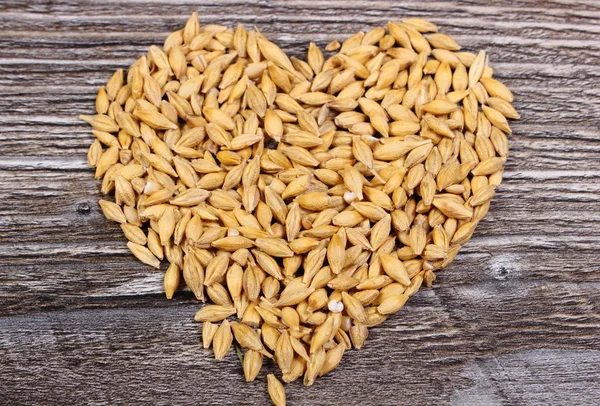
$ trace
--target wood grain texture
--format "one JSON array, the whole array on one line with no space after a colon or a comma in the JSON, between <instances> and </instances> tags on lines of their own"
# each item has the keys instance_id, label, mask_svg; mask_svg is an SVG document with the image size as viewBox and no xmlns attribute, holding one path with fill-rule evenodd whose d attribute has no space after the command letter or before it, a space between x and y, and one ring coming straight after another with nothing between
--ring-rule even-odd
<instances>
[{"instance_id":1,"label":"wood grain texture","mask_svg":"<svg viewBox=\"0 0 600 406\"><path fill-rule=\"evenodd\" d=\"M435 286L416 295L402 312L371 332L365 350L348 352L340 368L308 389L297 383L286 386L290 405L600 405L600 112L600 2L592 0L517 1L499 0L489 7L487 1L260 1L166 2L146 0L61 1L43 0L29 1L3 0L0 4L0 398L3 404L197 404L268 405L264 371L255 383L244 384L239 362L233 352L222 362L216 362L200 346L200 326L190 321L198 305L189 293L180 292L172 302L162 299L162 273L151 270L131 257L119 227L104 220L98 207L99 188L84 160L91 138L88 126L77 119L78 114L92 112L95 93L114 69L127 67L152 44L160 44L168 33L181 27L192 10L198 10L202 22L255 25L292 55L302 57L310 40L319 45L408 16L428 17L470 50L486 49L496 75L513 90L522 119L512 125L514 131L505 179L477 233L449 268L439 273Z\"/></svg>"}]
</instances>

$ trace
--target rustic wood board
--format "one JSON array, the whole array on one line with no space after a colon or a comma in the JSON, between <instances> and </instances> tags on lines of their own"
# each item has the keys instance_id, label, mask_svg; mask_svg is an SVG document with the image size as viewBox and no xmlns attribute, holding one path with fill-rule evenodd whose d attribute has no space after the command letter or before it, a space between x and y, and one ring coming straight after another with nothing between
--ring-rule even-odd
<instances>
[{"instance_id":1,"label":"rustic wood board","mask_svg":"<svg viewBox=\"0 0 600 406\"><path fill-rule=\"evenodd\" d=\"M128 253L119 227L104 220L97 205L100 189L84 159L91 137L88 126L76 119L78 114L92 112L95 92L115 68L124 68L173 30L181 27L192 10L199 10L202 22L255 25L289 52L301 58L311 40L319 45L408 16L428 17L470 50L488 50L496 75L513 89L522 120L515 124L505 179L488 215L454 263L439 274L435 286L416 295L402 312L371 332L366 349L348 353L339 369L306 389L298 382L287 387L289 405L543 405L600 405L600 5L599 1L496 1L492 7L488 1L265 1L163 2L147 0L57 1L2 0L0 7L0 398L3 404L216 404L249 405L268 404L263 374L254 384L244 384L239 362L233 353L218 364L200 346L200 328L190 320L198 306L189 294L181 293L172 301L163 300L161 274L139 263Z\"/></svg>"}]
</instances>

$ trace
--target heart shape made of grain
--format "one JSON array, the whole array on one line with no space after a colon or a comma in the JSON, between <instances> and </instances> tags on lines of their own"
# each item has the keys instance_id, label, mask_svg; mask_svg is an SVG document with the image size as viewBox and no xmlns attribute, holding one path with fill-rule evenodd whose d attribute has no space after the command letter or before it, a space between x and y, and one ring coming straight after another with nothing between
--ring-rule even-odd
<instances>
[{"instance_id":1,"label":"heart shape made of grain","mask_svg":"<svg viewBox=\"0 0 600 406\"><path fill-rule=\"evenodd\" d=\"M170 34L162 49L154 45L130 67L125 78L121 69L98 92L95 115L80 117L91 124L96 138L87 155L105 194L114 193L115 201L99 201L106 218L120 223L132 253L143 262L159 269L163 258L170 263L164 278L165 295L170 299L179 287L181 275L198 300L214 302L199 309L195 319L203 324L204 347L212 346L217 360L225 357L234 341L246 350L243 361L246 380L255 380L265 356L274 359L287 383L303 376L305 386L336 367L347 349L362 347L371 328L402 308L409 297L435 280L434 271L446 268L486 214L496 187L500 184L508 150L509 118L518 118L511 92L493 77L485 53L460 52L460 46L449 36L438 33L435 25L423 19L408 19L352 36L341 43L327 45L328 58L311 42L306 61L288 56L256 30L199 24L195 12L182 30ZM280 399L275 383L272 395Z\"/></svg>"}]
</instances>

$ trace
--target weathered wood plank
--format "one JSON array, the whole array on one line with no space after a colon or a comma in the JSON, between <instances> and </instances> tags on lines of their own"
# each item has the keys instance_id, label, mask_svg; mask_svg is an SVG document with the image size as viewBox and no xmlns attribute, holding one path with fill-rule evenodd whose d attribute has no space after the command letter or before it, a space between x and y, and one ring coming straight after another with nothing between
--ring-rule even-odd
<instances>
[{"instance_id":1,"label":"weathered wood plank","mask_svg":"<svg viewBox=\"0 0 600 406\"><path fill-rule=\"evenodd\" d=\"M191 10L199 8L202 22L254 25L292 54L302 58L310 40L320 45L404 17L429 17L470 51L485 48L497 75L513 89L522 119L515 124L505 178L488 215L454 263L439 274L434 288L421 291L402 312L372 331L365 350L348 352L340 368L308 389L294 383L287 388L290 405L363 405L432 404L479 405L600 404L600 351L595 347L600 336L600 61L600 3L593 0L565 1L499 0L492 7L483 1L290 1L278 0L250 3L232 0L200 4L189 1L168 2L153 0L85 2L3 0L0 4L0 254L0 393L4 403L25 404L268 404L263 373L254 384L243 384L240 365L233 352L220 364L199 346L199 326L190 321L199 305L189 292L179 292L173 302L162 299L162 272L150 270L130 256L118 226L105 221L97 206L99 185L83 161L91 138L88 127L77 119L77 114L92 111L96 88L118 67L126 67L154 43L160 44L169 32L182 26Z\"/></svg>"},{"instance_id":2,"label":"weathered wood plank","mask_svg":"<svg viewBox=\"0 0 600 406\"><path fill-rule=\"evenodd\" d=\"M443 298L432 293L421 295L409 304L404 314L371 331L370 342L364 350L349 353L336 373L322 378L310 390L297 383L288 386L289 404L322 405L337 404L360 405L396 405L405 401L416 404L449 403L463 405L486 404L568 404L593 405L597 399L597 390L585 377L596 375L600 352L568 349L540 350L544 332L554 322L569 323L568 319L549 320L547 326L537 325L526 319L509 330L497 329L493 318L485 332L480 331L473 319L462 315L473 312L452 312ZM256 405L268 404L263 377L273 369L269 366L253 384L243 383L239 361L233 352L221 363L208 359L208 352L199 348L200 333L197 325L182 321L193 308L188 305L173 302L167 307L139 306L135 309L84 310L75 312L60 312L0 319L0 352L4 367L13 371L0 389L0 393L15 402L34 404L62 404L66 403L115 404L144 403ZM539 336L528 345L514 339L523 328ZM497 303L486 310L498 319L507 317L510 309L498 312ZM567 333L554 344L574 347ZM579 339L581 348L592 343L592 336L587 340ZM577 402L571 404L573 388L578 390Z\"/></svg>"}]
</instances>

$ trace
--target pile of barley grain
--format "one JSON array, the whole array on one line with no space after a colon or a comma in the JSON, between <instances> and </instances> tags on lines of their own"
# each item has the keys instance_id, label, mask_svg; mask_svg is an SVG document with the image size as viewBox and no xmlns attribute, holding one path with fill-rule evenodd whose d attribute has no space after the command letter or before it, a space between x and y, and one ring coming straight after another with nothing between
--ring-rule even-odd
<instances>
[{"instance_id":1,"label":"pile of barley grain","mask_svg":"<svg viewBox=\"0 0 600 406\"><path fill-rule=\"evenodd\" d=\"M326 59L320 49L311 42L306 61L289 57L257 31L213 25L200 26L195 12L182 30L170 34L162 49L154 46L129 68L126 79L120 69L97 94L96 115L80 117L93 126L95 138L87 157L102 182L102 193L114 193L115 201L99 201L106 218L120 223L133 255L157 269L164 258L170 263L164 278L166 297L171 298L183 279L200 301L207 295L214 304L202 306L194 318L203 323L204 348L212 346L216 360L225 358L234 340L246 350L242 363L247 382L257 377L265 357L274 359L287 383L302 377L306 386L337 367L346 349L363 347L369 327L376 326L401 309L409 297L436 278L434 272L448 265L485 215L501 178L508 149L508 118L518 118L509 89L493 78L484 53L457 52L461 46L423 19L408 19L354 35L341 44L334 41L325 50L338 52ZM275 405L286 403L282 384L272 375L268 375L269 391Z\"/></svg>"}]
</instances>

